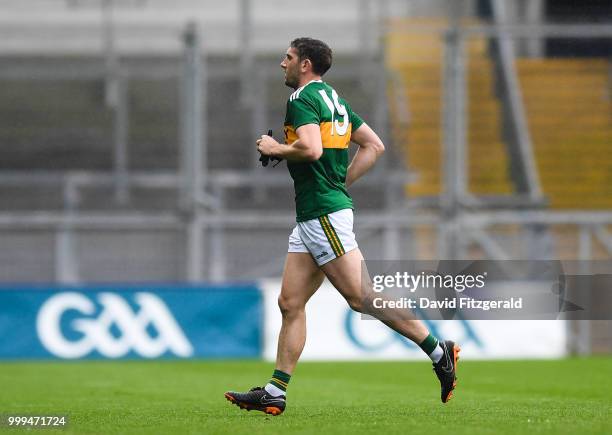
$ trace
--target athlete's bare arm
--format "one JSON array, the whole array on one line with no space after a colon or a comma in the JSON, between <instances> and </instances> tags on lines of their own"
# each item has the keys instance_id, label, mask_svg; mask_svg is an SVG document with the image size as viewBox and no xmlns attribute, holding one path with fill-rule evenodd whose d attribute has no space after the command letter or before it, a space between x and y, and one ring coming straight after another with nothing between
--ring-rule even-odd
<instances>
[{"instance_id":1,"label":"athlete's bare arm","mask_svg":"<svg viewBox=\"0 0 612 435\"><path fill-rule=\"evenodd\" d=\"M296 131L298 139L290 144L280 144L272 137L264 135L257 141L258 151L265 155L276 156L289 161L301 161L306 162L319 160L323 152L320 128L318 124L306 124L299 127Z\"/></svg>"},{"instance_id":2,"label":"athlete's bare arm","mask_svg":"<svg viewBox=\"0 0 612 435\"><path fill-rule=\"evenodd\" d=\"M359 148L347 170L346 182L346 186L349 187L358 179L364 175L375 163L378 158L383 154L385 149L384 145L378 136L367 124L363 123L358 129L351 134L351 141L357 144Z\"/></svg>"}]
</instances>

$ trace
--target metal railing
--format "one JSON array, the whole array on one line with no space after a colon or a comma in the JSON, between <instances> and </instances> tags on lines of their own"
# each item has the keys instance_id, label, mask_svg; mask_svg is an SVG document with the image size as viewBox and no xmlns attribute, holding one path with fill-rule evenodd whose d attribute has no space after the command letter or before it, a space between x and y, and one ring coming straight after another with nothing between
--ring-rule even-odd
<instances>
[{"instance_id":1,"label":"metal railing","mask_svg":"<svg viewBox=\"0 0 612 435\"><path fill-rule=\"evenodd\" d=\"M501 65L501 76L504 89L511 116L512 135L515 139L517 151L518 164L514 165L520 169L521 175L520 190L525 190L533 202L541 202L543 198L538 174L533 153L533 147L524 106L522 93L516 69L514 41L504 32L503 27L508 21L506 9L506 3L502 0L493 0L492 4L495 20L499 31L496 38L499 49L499 61Z\"/></svg>"},{"instance_id":2,"label":"metal railing","mask_svg":"<svg viewBox=\"0 0 612 435\"><path fill-rule=\"evenodd\" d=\"M223 268L227 261L227 231L239 229L289 230L294 220L291 212L279 211L225 209L224 200L228 189L236 187L274 187L287 182L286 176L258 171L210 171L206 163L207 147L203 113L207 104L203 77L210 73L200 47L196 28L192 25L184 37L185 53L182 82L181 171L149 173L127 172L127 162L116 161L115 171L106 173L85 172L67 173L0 173L0 183L19 185L46 185L56 182L64 191L64 210L59 212L41 211L23 213L3 211L0 215L0 231L32 229L51 231L56 235L56 278L61 281L79 281L79 257L74 241L78 231L91 230L171 231L185 233L186 256L185 278L194 281L205 279L225 280L236 277ZM462 48L466 38L476 35L515 37L530 35L585 36L612 36L611 26L544 26L536 28L532 26L479 26L457 27L443 33L446 38L444 141L446 160L446 195L442 199L441 213L421 210L408 206L405 198L389 195L383 211L358 213L356 225L364 238L369 234L383 235L385 257L392 258L409 251L400 241L398 233L415 231L422 226L428 226L438 232L438 258L459 258L466 243L476 243L493 258L508 258L512 255L491 235L491 226L502 223L518 225L551 225L564 223L576 226L581 234L578 254L587 258L593 247L588 243L596 238L609 252L612 245L606 226L612 224L612 214L588 212L574 213L523 211L488 211L483 209L483 203L466 191L465 144L466 127L465 104L465 54ZM135 187L172 190L181 198L175 209L155 212L139 211L93 212L79 209L79 197L84 186L115 186L120 197ZM366 178L371 185L389 185L388 191L399 190L414 178L404 171L382 170ZM270 267L266 270L254 261L252 270L238 271L254 278L257 273L280 273L280 258L264 260ZM252 128L259 133L268 127L263 111L252 110ZM117 120L118 138L127 135ZM258 80L269 80L265 72L258 72ZM85 73L97 78L101 73L93 70ZM14 70L1 73L17 76L20 71ZM409 31L432 31L411 27ZM380 83L386 83L379 79L377 88L380 95ZM347 74L361 74L350 70ZM256 164L256 153L252 157Z\"/></svg>"}]
</instances>

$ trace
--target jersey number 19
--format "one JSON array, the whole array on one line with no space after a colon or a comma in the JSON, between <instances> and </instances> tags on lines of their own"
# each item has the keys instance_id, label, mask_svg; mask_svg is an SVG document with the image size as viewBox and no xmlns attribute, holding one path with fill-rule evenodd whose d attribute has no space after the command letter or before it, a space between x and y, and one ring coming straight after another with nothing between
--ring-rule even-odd
<instances>
[{"instance_id":1,"label":"jersey number 19","mask_svg":"<svg viewBox=\"0 0 612 435\"><path fill-rule=\"evenodd\" d=\"M336 91L332 90L332 101L324 90L319 90L320 94L331 113L332 124L331 133L332 137L336 133L340 136L344 136L348 129L350 123L345 106L340 104L338 99L338 95ZM343 119L341 123L336 119L337 115Z\"/></svg>"}]
</instances>

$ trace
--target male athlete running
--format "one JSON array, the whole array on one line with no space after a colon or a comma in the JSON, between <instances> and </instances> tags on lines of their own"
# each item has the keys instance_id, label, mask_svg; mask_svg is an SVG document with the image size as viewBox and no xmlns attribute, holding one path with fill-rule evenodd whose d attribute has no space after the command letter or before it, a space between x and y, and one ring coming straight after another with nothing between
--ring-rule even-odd
<instances>
[{"instance_id":1,"label":"male athlete running","mask_svg":"<svg viewBox=\"0 0 612 435\"><path fill-rule=\"evenodd\" d=\"M285 159L294 182L296 197L297 224L290 236L280 296L278 302L282 315L282 325L279 336L276 365L273 375L264 388L256 387L245 393L227 392L225 398L244 409L252 409L275 415L282 414L286 405L286 388L305 344L306 332L305 305L326 276L354 311L371 314L402 335L419 345L432 360L435 373L441 382L441 401L447 403L457 382L455 376L459 347L450 340L439 342L437 338L431 335L423 323L404 310L385 309L384 314L372 309L369 292L362 287L362 257L353 232L353 202L346 189L370 169L384 150L384 145L376 134L329 85L320 79L332 65L332 51L324 42L309 38L299 38L292 41L281 64L285 74L285 84L295 90L289 97L284 125L285 145L264 134L257 142L259 153ZM349 165L348 147L351 140L360 147Z\"/></svg>"}]
</instances>

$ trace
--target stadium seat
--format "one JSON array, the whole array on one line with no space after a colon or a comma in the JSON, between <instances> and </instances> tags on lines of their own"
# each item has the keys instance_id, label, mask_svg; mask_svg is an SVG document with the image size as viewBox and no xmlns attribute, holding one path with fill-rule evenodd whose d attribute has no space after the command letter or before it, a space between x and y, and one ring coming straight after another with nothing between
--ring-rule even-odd
<instances>
[{"instance_id":1,"label":"stadium seat","mask_svg":"<svg viewBox=\"0 0 612 435\"><path fill-rule=\"evenodd\" d=\"M517 65L542 186L552 208L563 209L612 209L612 154L610 150L612 143L612 103L608 61L604 59L557 59L519 59Z\"/></svg>"},{"instance_id":2,"label":"stadium seat","mask_svg":"<svg viewBox=\"0 0 612 435\"><path fill-rule=\"evenodd\" d=\"M398 31L388 36L386 47L388 68L400 79L402 90L394 89L403 93L408 109L409 125L407 131L402 130L397 108L392 105L391 110L395 142L401 145L405 153L408 167L418 175L417 181L406 188L407 195L413 197L439 195L441 186L442 94L443 43L441 33L404 33ZM486 38L471 38L466 46L466 51L469 56L467 64L468 98L468 150L469 190L475 194L492 195L502 195L512 193L513 188L509 172L509 159L501 135L501 103L495 94L493 65L488 56ZM396 23L406 27L425 26L442 29L448 25L442 20L414 19Z\"/></svg>"}]
</instances>

